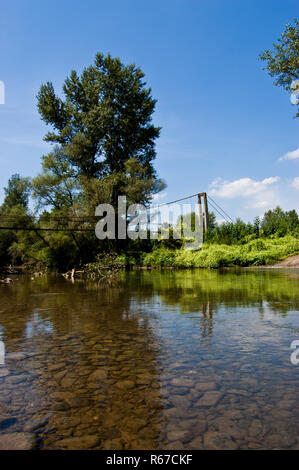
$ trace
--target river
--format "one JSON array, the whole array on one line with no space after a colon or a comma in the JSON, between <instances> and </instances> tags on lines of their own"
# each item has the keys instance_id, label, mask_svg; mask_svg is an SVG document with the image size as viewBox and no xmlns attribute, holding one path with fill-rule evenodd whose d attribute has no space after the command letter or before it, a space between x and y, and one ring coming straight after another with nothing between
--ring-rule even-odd
<instances>
[{"instance_id":1,"label":"river","mask_svg":"<svg viewBox=\"0 0 299 470\"><path fill-rule=\"evenodd\" d=\"M250 449L299 448L299 365L291 362L291 343L299 338L299 270L231 270L141 271L122 273L120 279L105 283L79 281L72 282L59 277L50 276L32 279L24 275L10 285L0 285L0 339L5 345L5 364L0 365L0 436L8 442L16 436L38 449Z\"/></svg>"}]
</instances>

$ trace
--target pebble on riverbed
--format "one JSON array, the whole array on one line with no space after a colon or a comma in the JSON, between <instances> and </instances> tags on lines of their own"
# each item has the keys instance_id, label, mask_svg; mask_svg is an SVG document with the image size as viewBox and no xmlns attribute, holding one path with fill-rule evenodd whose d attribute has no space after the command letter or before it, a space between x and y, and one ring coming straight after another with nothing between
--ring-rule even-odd
<instances>
[{"instance_id":1,"label":"pebble on riverbed","mask_svg":"<svg viewBox=\"0 0 299 470\"><path fill-rule=\"evenodd\" d=\"M0 450L32 450L35 445L34 437L32 434L21 432L17 433L5 434L0 435Z\"/></svg>"}]
</instances>

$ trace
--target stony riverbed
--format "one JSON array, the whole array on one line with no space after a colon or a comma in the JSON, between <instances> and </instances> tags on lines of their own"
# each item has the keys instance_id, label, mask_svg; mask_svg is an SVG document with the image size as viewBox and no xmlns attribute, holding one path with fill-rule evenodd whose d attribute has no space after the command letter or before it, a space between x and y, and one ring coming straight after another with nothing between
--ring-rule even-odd
<instances>
[{"instance_id":1,"label":"stony riverbed","mask_svg":"<svg viewBox=\"0 0 299 470\"><path fill-rule=\"evenodd\" d=\"M282 282L278 273L247 273L232 282L231 277L210 276L203 279L185 271L184 276L173 273L131 273L119 285L104 289L82 283L72 284L56 279L22 280L0 292L0 333L6 349L5 364L0 367L0 448L76 449L250 449L299 448L299 405L298 400L299 368L290 363L289 343L299 332L297 292L298 278L283 276L283 282L290 284L288 293L284 288L283 299L274 292L269 299L268 282ZM257 282L258 298L253 302L244 288L243 282ZM229 288L222 293L222 302L211 292L211 283L227 283Z\"/></svg>"}]
</instances>

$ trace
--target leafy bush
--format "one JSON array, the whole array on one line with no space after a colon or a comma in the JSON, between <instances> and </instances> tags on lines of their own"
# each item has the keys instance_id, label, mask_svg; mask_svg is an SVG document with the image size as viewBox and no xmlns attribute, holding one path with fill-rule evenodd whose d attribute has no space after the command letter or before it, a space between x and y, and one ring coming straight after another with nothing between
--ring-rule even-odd
<instances>
[{"instance_id":1,"label":"leafy bush","mask_svg":"<svg viewBox=\"0 0 299 470\"><path fill-rule=\"evenodd\" d=\"M248 243L240 246L236 245L231 246L227 245L204 244L200 251L194 251L182 249L177 250L173 250L165 248L159 248L151 252L144 255L142 262L143 266L162 267L192 267L215 268L229 266L250 266L271 264L293 254L299 253L299 240L289 235L282 238L270 239L258 239L249 241Z\"/></svg>"},{"instance_id":2,"label":"leafy bush","mask_svg":"<svg viewBox=\"0 0 299 470\"><path fill-rule=\"evenodd\" d=\"M175 265L176 251L177 250L173 250L166 248L163 247L156 250L146 254L143 259L143 265L146 266L160 267L166 266L170 267Z\"/></svg>"}]
</instances>

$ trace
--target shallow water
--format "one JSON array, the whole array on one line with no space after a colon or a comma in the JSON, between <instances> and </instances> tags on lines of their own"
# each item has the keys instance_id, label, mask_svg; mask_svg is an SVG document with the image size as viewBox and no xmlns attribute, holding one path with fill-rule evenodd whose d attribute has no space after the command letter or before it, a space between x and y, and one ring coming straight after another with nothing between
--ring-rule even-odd
<instances>
[{"instance_id":1,"label":"shallow water","mask_svg":"<svg viewBox=\"0 0 299 470\"><path fill-rule=\"evenodd\" d=\"M0 287L0 338L6 345L5 365L0 366L0 438L23 432L33 440L36 448L47 449L69 448L122 449L214 449L299 448L299 366L291 363L291 342L299 338L299 271L244 270L186 271L148 271L123 274L120 280L109 285L76 281L73 285L70 281L53 277L31 279L23 277L12 284Z\"/></svg>"}]
</instances>

